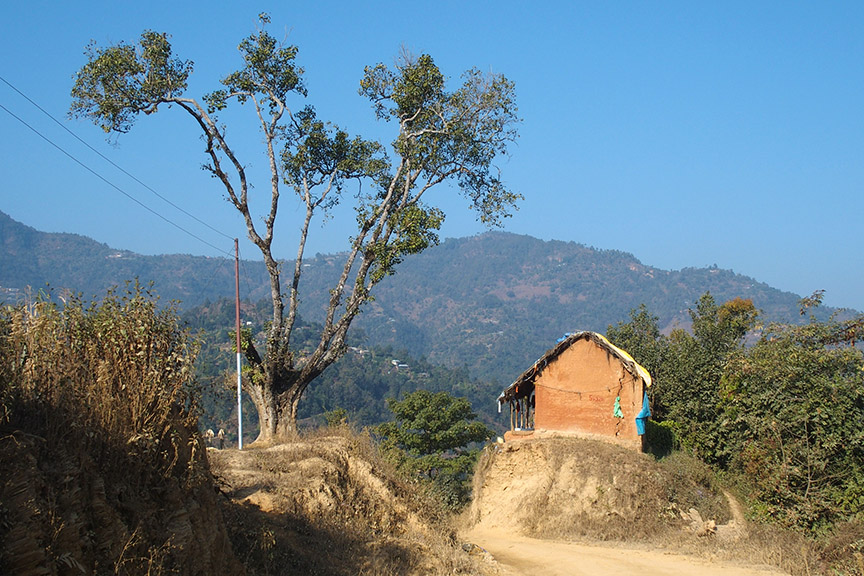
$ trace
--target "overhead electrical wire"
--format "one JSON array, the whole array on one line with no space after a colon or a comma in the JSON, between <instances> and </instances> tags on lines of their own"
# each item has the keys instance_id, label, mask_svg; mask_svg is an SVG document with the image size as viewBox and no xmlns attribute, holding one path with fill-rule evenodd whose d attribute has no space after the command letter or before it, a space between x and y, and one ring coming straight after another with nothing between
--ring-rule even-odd
<instances>
[{"instance_id":1,"label":"overhead electrical wire","mask_svg":"<svg viewBox=\"0 0 864 576\"><path fill-rule=\"evenodd\" d=\"M218 247L179 225L148 206L91 168L36 129L21 118L12 112L1 103L0 108L7 113L59 151L86 170L134 202L164 221L201 242L231 257L230 252Z\"/></svg>"},{"instance_id":2,"label":"overhead electrical wire","mask_svg":"<svg viewBox=\"0 0 864 576\"><path fill-rule=\"evenodd\" d=\"M232 252L216 246L151 208L103 176L70 153L0 103L0 108L70 159L95 176L140 206L174 227L202 243L232 258ZM221 236L233 240L234 238L217 229L185 210L168 199L111 160L78 136L26 95L6 80L0 75L0 80L16 92L85 146L127 176L173 207Z\"/></svg>"}]
</instances>

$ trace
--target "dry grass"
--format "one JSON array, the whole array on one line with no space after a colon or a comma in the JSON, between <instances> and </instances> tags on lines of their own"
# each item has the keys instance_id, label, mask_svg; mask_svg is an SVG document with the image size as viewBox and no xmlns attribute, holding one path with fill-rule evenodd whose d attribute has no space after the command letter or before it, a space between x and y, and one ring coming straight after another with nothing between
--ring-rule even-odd
<instances>
[{"instance_id":1,"label":"dry grass","mask_svg":"<svg viewBox=\"0 0 864 576\"><path fill-rule=\"evenodd\" d=\"M214 472L228 485L224 506L233 545L251 575L289 574L293 573L338 575L359 574L478 574L477 565L458 545L451 519L442 506L427 495L422 487L405 481L379 454L376 446L367 433L354 431L346 426L312 431L279 444L241 452L231 450L211 452Z\"/></svg>"},{"instance_id":2,"label":"dry grass","mask_svg":"<svg viewBox=\"0 0 864 576\"><path fill-rule=\"evenodd\" d=\"M87 305L74 298L61 307L47 301L37 301L31 305L3 310L3 358L5 423L17 425L54 443L72 438L77 445L91 452L111 451L116 455L128 453L135 462L145 462L162 474L172 475L183 454L203 447L198 438L180 434L179 429L196 430L197 419L189 407L188 384L192 379L195 352L192 341L180 330L175 310L157 310L156 300L137 287L121 298L111 294L100 303ZM125 463L100 461L98 464L125 467Z\"/></svg>"},{"instance_id":3,"label":"dry grass","mask_svg":"<svg viewBox=\"0 0 864 576\"><path fill-rule=\"evenodd\" d=\"M230 570L238 567L227 547L220 516L207 513L216 509L206 457L189 393L195 351L173 308L159 309L154 298L136 285L125 295L110 294L100 303L86 304L72 297L61 306L43 300L0 311L0 465L0 508L6 521L0 524L0 572L7 573L95 573L133 574L202 573L215 561Z\"/></svg>"}]
</instances>

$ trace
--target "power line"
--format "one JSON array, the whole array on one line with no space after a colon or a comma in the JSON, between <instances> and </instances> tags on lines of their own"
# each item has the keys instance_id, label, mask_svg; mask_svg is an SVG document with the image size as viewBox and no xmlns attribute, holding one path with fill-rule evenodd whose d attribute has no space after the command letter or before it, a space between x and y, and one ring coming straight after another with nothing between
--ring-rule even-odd
<instances>
[{"instance_id":1,"label":"power line","mask_svg":"<svg viewBox=\"0 0 864 576\"><path fill-rule=\"evenodd\" d=\"M110 181L68 152L0 103L0 109L2 109L22 124L70 159L95 176L140 206L174 227L199 241L228 256L233 256L230 251L224 250L205 240L159 213L128 193L118 186Z\"/></svg>"},{"instance_id":2,"label":"power line","mask_svg":"<svg viewBox=\"0 0 864 576\"><path fill-rule=\"evenodd\" d=\"M66 126L24 93L0 75L0 80L48 117L55 123L77 140L108 163L162 200L189 217L218 234L230 240L235 238L215 228L179 206L130 173L107 157L73 132Z\"/></svg>"}]
</instances>

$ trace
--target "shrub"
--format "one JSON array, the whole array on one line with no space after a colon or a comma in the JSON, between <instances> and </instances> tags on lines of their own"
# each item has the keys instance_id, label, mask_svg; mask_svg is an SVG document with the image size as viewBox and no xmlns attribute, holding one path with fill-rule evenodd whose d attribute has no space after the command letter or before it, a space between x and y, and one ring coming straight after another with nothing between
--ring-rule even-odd
<instances>
[{"instance_id":1,"label":"shrub","mask_svg":"<svg viewBox=\"0 0 864 576\"><path fill-rule=\"evenodd\" d=\"M102 302L86 304L78 297L69 298L61 305L43 298L21 307L7 307L0 312L0 367L3 419L42 436L52 443L72 437L80 448L95 448L97 452L131 453L133 459L163 474L172 474L181 454L195 438L181 438L178 429L195 430L197 424L189 385L192 380L195 345L180 325L174 305L159 310L156 298L135 282L124 295L118 295L112 290Z\"/></svg>"},{"instance_id":2,"label":"shrub","mask_svg":"<svg viewBox=\"0 0 864 576\"><path fill-rule=\"evenodd\" d=\"M116 574L209 573L217 566L232 574L239 568L228 546L211 483L203 442L198 432L191 385L196 346L181 327L174 306L159 308L156 299L136 283L121 295L112 291L101 302L86 304L77 296L55 303L44 297L22 306L0 308L0 464L0 572L17 572L16 558L34 558L41 568L65 565L82 573L104 573L106 566ZM179 515L189 519L187 526L173 521Z\"/></svg>"},{"instance_id":3,"label":"shrub","mask_svg":"<svg viewBox=\"0 0 864 576\"><path fill-rule=\"evenodd\" d=\"M470 445L490 439L494 432L484 424L476 421L470 404L466 398L455 398L446 392L432 393L425 389L406 395L402 401L391 399L386 403L395 416L395 420L378 425L375 430L382 438L382 450L404 474L432 482L434 491L446 506L456 510L470 499L470 477L479 452Z\"/></svg>"}]
</instances>

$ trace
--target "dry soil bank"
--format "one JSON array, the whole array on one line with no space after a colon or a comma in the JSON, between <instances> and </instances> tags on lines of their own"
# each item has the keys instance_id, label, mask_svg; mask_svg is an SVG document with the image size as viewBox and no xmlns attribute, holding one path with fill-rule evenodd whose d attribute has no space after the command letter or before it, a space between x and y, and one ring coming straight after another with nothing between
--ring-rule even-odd
<instances>
[{"instance_id":1,"label":"dry soil bank","mask_svg":"<svg viewBox=\"0 0 864 576\"><path fill-rule=\"evenodd\" d=\"M692 484L662 468L650 457L601 442L564 438L512 442L490 449L480 463L475 481L475 497L461 537L489 553L498 563L503 574L612 576L617 574L762 576L783 573L765 566L747 566L716 560L673 553L676 541L709 539L728 549L746 535L740 510L729 507L725 497L708 486ZM615 545L593 545L597 540L616 541ZM692 506L701 513L689 516ZM702 516L706 521L694 522L693 518Z\"/></svg>"}]
</instances>

